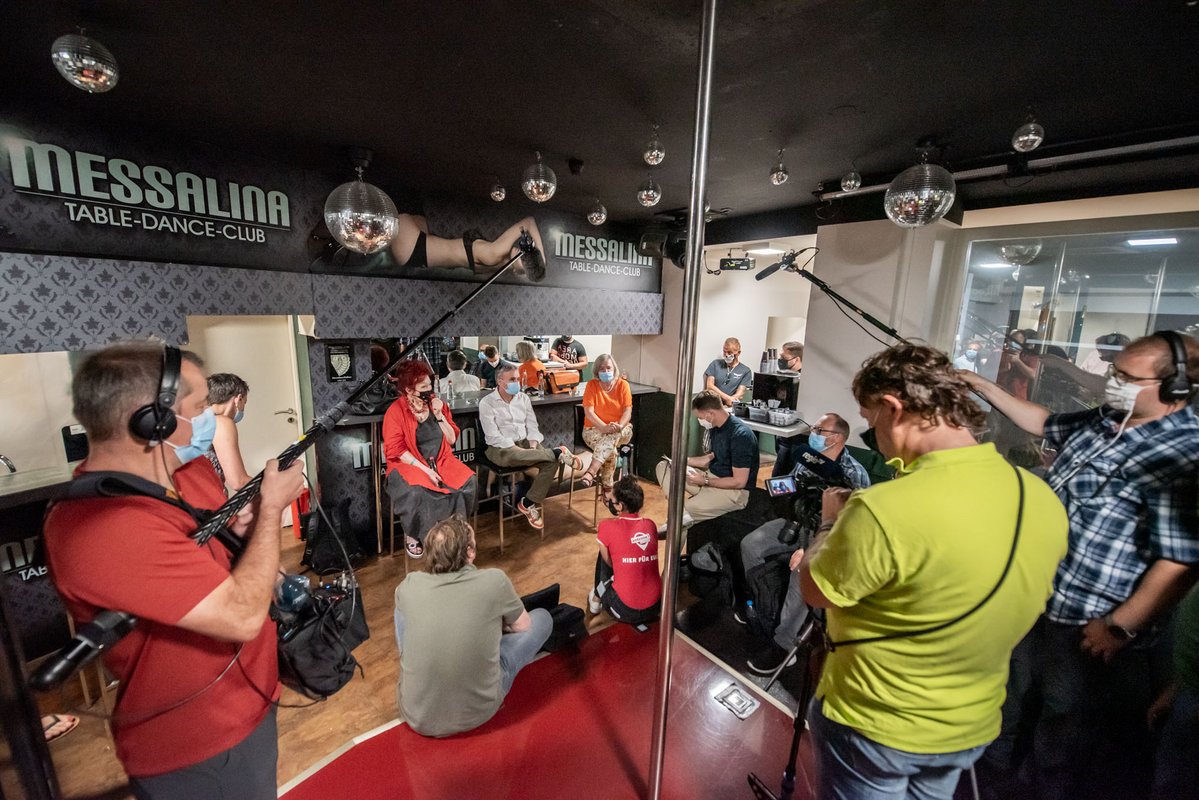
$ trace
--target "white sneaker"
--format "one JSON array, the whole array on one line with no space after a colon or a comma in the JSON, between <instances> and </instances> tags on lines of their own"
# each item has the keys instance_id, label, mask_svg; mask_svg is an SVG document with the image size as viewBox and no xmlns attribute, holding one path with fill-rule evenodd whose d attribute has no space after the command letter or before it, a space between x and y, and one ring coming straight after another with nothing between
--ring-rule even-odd
<instances>
[{"instance_id":1,"label":"white sneaker","mask_svg":"<svg viewBox=\"0 0 1199 800\"><path fill-rule=\"evenodd\" d=\"M688 512L684 510L681 522L684 530L695 524L695 521ZM657 529L657 533L661 536L667 533L667 523L661 523Z\"/></svg>"},{"instance_id":2,"label":"white sneaker","mask_svg":"<svg viewBox=\"0 0 1199 800\"><path fill-rule=\"evenodd\" d=\"M598 615L602 610L602 606L593 588L589 593L588 598L588 609L592 615Z\"/></svg>"}]
</instances>

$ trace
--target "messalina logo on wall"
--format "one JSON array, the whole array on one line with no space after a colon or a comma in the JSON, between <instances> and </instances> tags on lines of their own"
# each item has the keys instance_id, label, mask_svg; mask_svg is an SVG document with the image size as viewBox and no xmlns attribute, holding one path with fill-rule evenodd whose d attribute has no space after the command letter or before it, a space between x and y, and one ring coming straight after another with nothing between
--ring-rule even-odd
<instances>
[{"instance_id":1,"label":"messalina logo on wall","mask_svg":"<svg viewBox=\"0 0 1199 800\"><path fill-rule=\"evenodd\" d=\"M268 231L292 231L290 203L286 192L196 174L78 150L13 136L5 138L12 187L17 193L58 199L71 223L158 232L263 245L268 243Z\"/></svg>"}]
</instances>

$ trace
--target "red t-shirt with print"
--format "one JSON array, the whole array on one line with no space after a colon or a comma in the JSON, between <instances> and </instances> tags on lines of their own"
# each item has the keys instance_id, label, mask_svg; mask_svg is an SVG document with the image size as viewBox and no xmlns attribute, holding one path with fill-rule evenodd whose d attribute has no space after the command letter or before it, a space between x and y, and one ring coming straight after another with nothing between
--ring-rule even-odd
<instances>
[{"instance_id":1,"label":"red t-shirt with print","mask_svg":"<svg viewBox=\"0 0 1199 800\"><path fill-rule=\"evenodd\" d=\"M650 519L623 515L615 519L608 519L600 522L596 539L608 549L614 573L613 586L621 600L629 607L638 610L648 608L659 600L661 593L661 579L658 567L658 545L657 526Z\"/></svg>"},{"instance_id":2,"label":"red t-shirt with print","mask_svg":"<svg viewBox=\"0 0 1199 800\"><path fill-rule=\"evenodd\" d=\"M190 514L154 498L134 497L72 500L56 503L45 520L44 535L48 563L53 581L78 626L90 621L101 609L126 611L140 618L137 627L104 654L105 665L121 683L113 723L117 754L130 776L152 776L199 763L239 743L262 721L279 692L275 627L268 617L256 639L244 644L231 667L238 644L220 641L176 627L177 622L226 579L231 569L228 551L214 539L200 548L188 536L197 527ZM197 458L175 471L174 480L183 499L196 508L217 509L225 502L224 487L207 459Z\"/></svg>"}]
</instances>

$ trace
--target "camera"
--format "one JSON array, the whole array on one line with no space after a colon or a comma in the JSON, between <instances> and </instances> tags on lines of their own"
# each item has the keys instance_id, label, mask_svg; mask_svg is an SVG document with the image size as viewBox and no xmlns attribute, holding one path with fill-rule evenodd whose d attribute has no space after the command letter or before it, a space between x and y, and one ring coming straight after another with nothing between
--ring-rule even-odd
<instances>
[{"instance_id":1,"label":"camera","mask_svg":"<svg viewBox=\"0 0 1199 800\"><path fill-rule=\"evenodd\" d=\"M793 478L796 487L784 515L787 520L779 534L778 539L781 544L805 550L821 522L821 507L823 490L834 485L811 473L800 470Z\"/></svg>"}]
</instances>

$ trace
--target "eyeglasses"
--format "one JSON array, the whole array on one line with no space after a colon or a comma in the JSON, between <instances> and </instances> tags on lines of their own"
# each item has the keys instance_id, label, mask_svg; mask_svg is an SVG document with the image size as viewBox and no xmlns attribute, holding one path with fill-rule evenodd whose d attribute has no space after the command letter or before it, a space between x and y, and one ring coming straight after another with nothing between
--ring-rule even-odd
<instances>
[{"instance_id":1,"label":"eyeglasses","mask_svg":"<svg viewBox=\"0 0 1199 800\"><path fill-rule=\"evenodd\" d=\"M1145 381L1158 383L1162 381L1162 378L1154 377L1144 377L1132 375L1118 368L1113 364L1110 364L1107 371L1108 376L1114 378L1118 385L1125 385L1132 383Z\"/></svg>"},{"instance_id":2,"label":"eyeglasses","mask_svg":"<svg viewBox=\"0 0 1199 800\"><path fill-rule=\"evenodd\" d=\"M834 429L831 429L816 427L811 429L811 433L824 436L833 435L840 435L839 432Z\"/></svg>"}]
</instances>

